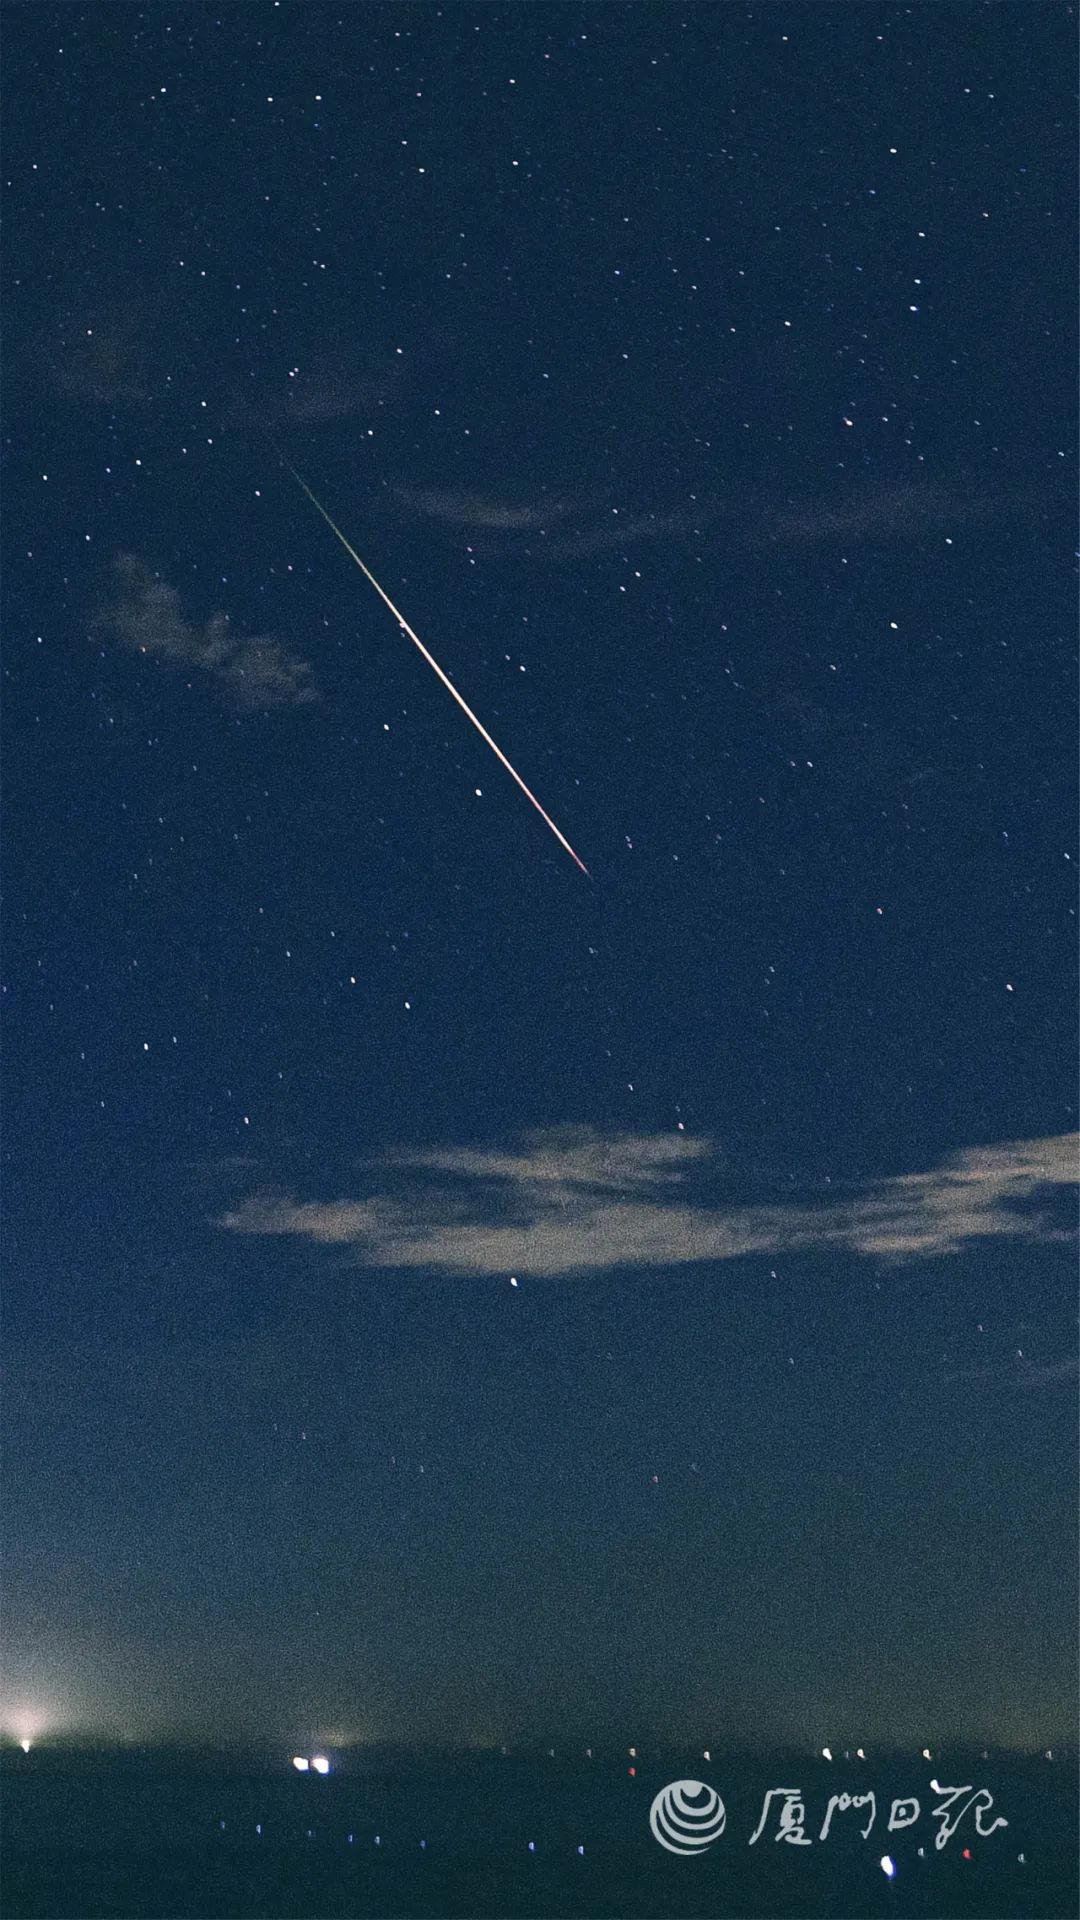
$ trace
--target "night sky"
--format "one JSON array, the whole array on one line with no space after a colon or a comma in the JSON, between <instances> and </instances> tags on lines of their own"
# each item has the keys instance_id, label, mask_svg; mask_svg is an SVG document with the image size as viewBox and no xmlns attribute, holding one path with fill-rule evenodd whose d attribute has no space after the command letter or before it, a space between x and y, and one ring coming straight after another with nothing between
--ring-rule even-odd
<instances>
[{"instance_id":1,"label":"night sky","mask_svg":"<svg viewBox=\"0 0 1080 1920\"><path fill-rule=\"evenodd\" d=\"M617 1738L1050 1744L1072 1726L1075 1607L1075 245L1073 8L1056 5L278 5L6 5L4 547L7 1505L6 1732L495 1743ZM584 875L469 723L278 456L281 449L589 868Z\"/></svg>"}]
</instances>

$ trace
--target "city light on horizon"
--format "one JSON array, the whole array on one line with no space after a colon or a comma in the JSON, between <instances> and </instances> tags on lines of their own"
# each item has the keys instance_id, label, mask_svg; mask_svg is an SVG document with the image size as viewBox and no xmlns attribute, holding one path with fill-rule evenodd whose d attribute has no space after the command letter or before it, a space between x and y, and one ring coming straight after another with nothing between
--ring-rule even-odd
<instances>
[{"instance_id":1,"label":"city light on horizon","mask_svg":"<svg viewBox=\"0 0 1080 1920\"><path fill-rule=\"evenodd\" d=\"M24 1753L28 1753L47 1731L56 1729L63 1718L57 1711L50 1712L38 1702L25 1700L0 1710L0 1730L9 1738L15 1741Z\"/></svg>"}]
</instances>

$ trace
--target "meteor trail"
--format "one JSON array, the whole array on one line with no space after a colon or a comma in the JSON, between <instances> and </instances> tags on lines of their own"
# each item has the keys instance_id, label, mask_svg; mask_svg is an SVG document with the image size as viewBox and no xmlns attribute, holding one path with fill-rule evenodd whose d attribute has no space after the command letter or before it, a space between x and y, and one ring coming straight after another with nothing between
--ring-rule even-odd
<instances>
[{"instance_id":1,"label":"meteor trail","mask_svg":"<svg viewBox=\"0 0 1080 1920\"><path fill-rule=\"evenodd\" d=\"M588 869L449 678L319 501L308 484L282 452L275 441L268 435L278 457L332 531L345 550L386 605L404 631L436 674L475 728L522 791L579 869L590 878Z\"/></svg>"}]
</instances>

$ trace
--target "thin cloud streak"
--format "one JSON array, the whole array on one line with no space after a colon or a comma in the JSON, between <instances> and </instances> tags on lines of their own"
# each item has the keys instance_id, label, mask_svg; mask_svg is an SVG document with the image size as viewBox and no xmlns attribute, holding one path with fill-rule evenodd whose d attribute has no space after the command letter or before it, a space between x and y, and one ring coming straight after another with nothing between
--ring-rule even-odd
<instances>
[{"instance_id":1,"label":"thin cloud streak","mask_svg":"<svg viewBox=\"0 0 1080 1920\"><path fill-rule=\"evenodd\" d=\"M718 498L690 498L686 504L661 508L600 508L584 501L566 503L541 498L532 503L506 502L476 493L395 487L395 496L410 510L476 531L541 533L549 559L573 559L644 542L695 542L714 536L719 522L726 522L726 536L734 545L755 552L774 546L804 546L840 540L919 540L953 528L996 520L1032 519L1033 502L1020 497L972 498L943 486L916 483L870 490L841 499L807 501L799 506L754 515Z\"/></svg>"},{"instance_id":2,"label":"thin cloud streak","mask_svg":"<svg viewBox=\"0 0 1080 1920\"><path fill-rule=\"evenodd\" d=\"M1076 1380L1080 1374L1080 1358L1075 1354L1045 1362L1031 1362L1018 1355L1011 1361L984 1367L965 1369L951 1376L953 1382L970 1382L1015 1388L1028 1391L1067 1384Z\"/></svg>"},{"instance_id":3,"label":"thin cloud streak","mask_svg":"<svg viewBox=\"0 0 1080 1920\"><path fill-rule=\"evenodd\" d=\"M1052 1203L1078 1179L1076 1135L969 1149L928 1171L874 1182L815 1204L783 1200L740 1206L715 1204L701 1194L702 1177L723 1180L725 1168L713 1142L676 1135L615 1135L557 1130L530 1136L517 1148L501 1151L468 1148L391 1154L367 1167L363 1196L303 1201L279 1192L255 1192L217 1220L221 1227L241 1234L306 1240L317 1246L349 1248L358 1264L391 1269L420 1268L449 1275L509 1274L560 1277L618 1269L660 1269L766 1256L844 1254L896 1265L961 1253L988 1239L1050 1244L1072 1237L1053 1215Z\"/></svg>"},{"instance_id":4,"label":"thin cloud streak","mask_svg":"<svg viewBox=\"0 0 1080 1920\"><path fill-rule=\"evenodd\" d=\"M397 487L394 495L412 510L461 526L505 531L532 530L549 526L572 510L568 507L555 502L533 505L512 505L471 493L434 490L413 490Z\"/></svg>"},{"instance_id":5,"label":"thin cloud streak","mask_svg":"<svg viewBox=\"0 0 1080 1920\"><path fill-rule=\"evenodd\" d=\"M766 515L750 537L752 545L813 543L835 539L918 539L935 530L1021 515L1026 509L1021 501L966 498L930 483L904 485L878 490L839 504L811 502L792 512Z\"/></svg>"},{"instance_id":6,"label":"thin cloud streak","mask_svg":"<svg viewBox=\"0 0 1080 1920\"><path fill-rule=\"evenodd\" d=\"M719 503L664 512L645 512L635 515L612 511L610 520L599 526L568 533L549 546L548 553L562 557L578 557L643 541L670 538L674 540L696 540L704 537L705 530L727 515L727 509Z\"/></svg>"},{"instance_id":7,"label":"thin cloud streak","mask_svg":"<svg viewBox=\"0 0 1080 1920\"><path fill-rule=\"evenodd\" d=\"M391 372L372 377L362 377L331 369L317 368L313 371L301 370L285 391L280 411L283 420L298 423L319 423L367 414L383 406L391 399L401 376Z\"/></svg>"},{"instance_id":8,"label":"thin cloud streak","mask_svg":"<svg viewBox=\"0 0 1080 1920\"><path fill-rule=\"evenodd\" d=\"M545 537L550 529L559 529L545 547L549 557L576 558L646 540L700 538L727 510L717 502L665 511L607 509L603 522L585 519L592 510L585 502L569 503L541 498L532 504L504 502L474 493L410 489L398 486L394 494L408 509L479 532L537 532ZM577 526L562 526L570 518L578 520Z\"/></svg>"},{"instance_id":9,"label":"thin cloud streak","mask_svg":"<svg viewBox=\"0 0 1080 1920\"><path fill-rule=\"evenodd\" d=\"M136 556L121 553L114 562L120 588L117 598L99 614L96 625L133 650L197 668L219 682L242 707L261 712L275 707L309 704L318 698L310 665L272 637L235 634L225 614L217 611L201 626L184 618L178 593Z\"/></svg>"}]
</instances>

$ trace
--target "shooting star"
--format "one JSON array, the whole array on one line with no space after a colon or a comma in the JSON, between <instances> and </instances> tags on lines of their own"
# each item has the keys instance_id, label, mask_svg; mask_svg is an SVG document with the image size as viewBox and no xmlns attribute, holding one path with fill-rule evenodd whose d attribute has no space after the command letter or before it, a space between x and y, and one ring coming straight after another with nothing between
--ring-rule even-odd
<instances>
[{"instance_id":1,"label":"shooting star","mask_svg":"<svg viewBox=\"0 0 1080 1920\"><path fill-rule=\"evenodd\" d=\"M589 870L446 674L315 495L311 488L281 450L271 435L267 434L277 456L337 538L340 543L396 619L401 629L409 638L449 692L477 731L524 794L582 873L589 877Z\"/></svg>"}]
</instances>

